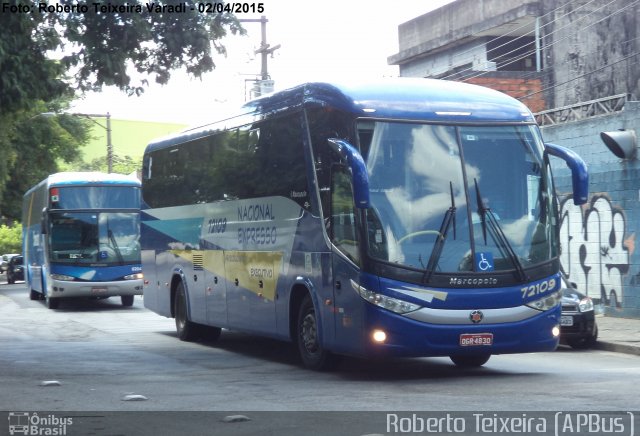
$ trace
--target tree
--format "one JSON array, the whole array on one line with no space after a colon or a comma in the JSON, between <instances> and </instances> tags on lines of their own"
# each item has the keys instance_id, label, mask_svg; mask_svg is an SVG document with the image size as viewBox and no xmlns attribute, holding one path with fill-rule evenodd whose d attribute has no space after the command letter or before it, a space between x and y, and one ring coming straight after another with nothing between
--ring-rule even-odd
<instances>
[{"instance_id":1,"label":"tree","mask_svg":"<svg viewBox=\"0 0 640 436\"><path fill-rule=\"evenodd\" d=\"M215 67L212 53L225 54L225 47L218 42L228 33L245 33L234 15L226 12L214 13L199 10L198 4L173 0L161 0L147 3L119 0L92 3L64 0L52 3L13 0L3 3L0 18L0 167L0 199L3 206L1 214L17 219L17 206L26 186L30 186L51 172L56 172L58 160L72 162L86 137L87 125L80 120L61 117L57 120L46 120L38 115L42 112L60 112L68 107L68 103L79 91L98 90L105 85L114 85L131 94L141 94L147 81L132 84L131 71L149 74L157 83L167 83L173 69L182 68L197 78Z\"/></svg>"},{"instance_id":2,"label":"tree","mask_svg":"<svg viewBox=\"0 0 640 436\"><path fill-rule=\"evenodd\" d=\"M142 156L135 160L130 156L127 155L123 157L115 154L113 156L113 163L112 170L114 173L127 174L131 174L140 170L142 166ZM81 162L74 165L77 170L82 171L91 171L108 172L108 163L104 157L103 157L93 159L90 163Z\"/></svg>"},{"instance_id":3,"label":"tree","mask_svg":"<svg viewBox=\"0 0 640 436\"><path fill-rule=\"evenodd\" d=\"M0 253L4 254L9 253L22 253L22 246L21 242L22 238L22 225L18 223L11 226L3 225L5 224L0 225Z\"/></svg>"},{"instance_id":4,"label":"tree","mask_svg":"<svg viewBox=\"0 0 640 436\"><path fill-rule=\"evenodd\" d=\"M105 85L114 85L131 93L142 93L144 83L133 84L126 68L130 65L138 72L153 75L156 82L163 84L168 82L172 70L185 66L187 72L197 77L213 69L215 65L212 54L212 48L220 55L226 54L226 48L218 42L230 31L234 34L244 32L236 17L229 13L207 13L199 3L168 0L143 3L124 0L101 3L98 8L95 3L88 5L87 13L59 13L55 24L63 28L62 39L69 42L69 52L61 60L66 67L77 67L77 85L81 90L95 89ZM66 0L60 2L61 6L79 4L74 1Z\"/></svg>"},{"instance_id":5,"label":"tree","mask_svg":"<svg viewBox=\"0 0 640 436\"><path fill-rule=\"evenodd\" d=\"M5 183L2 204L2 215L10 220L21 220L22 198L23 194L31 187L49 175L59 171L58 165L61 161L69 163L78 161L80 154L80 148L88 142L90 133L90 121L79 117L63 114L51 117L42 114L53 112L65 107L66 104L52 104L46 105L42 102L33 106L37 114L27 117L18 118L14 122L13 129L9 136L11 143L11 150L4 157L4 164L8 165L9 175Z\"/></svg>"}]
</instances>

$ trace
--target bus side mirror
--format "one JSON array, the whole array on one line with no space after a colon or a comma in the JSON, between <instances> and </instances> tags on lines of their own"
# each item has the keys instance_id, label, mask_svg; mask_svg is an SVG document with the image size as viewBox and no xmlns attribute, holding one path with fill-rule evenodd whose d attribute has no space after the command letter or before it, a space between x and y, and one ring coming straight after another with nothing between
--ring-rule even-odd
<instances>
[{"instance_id":1,"label":"bus side mirror","mask_svg":"<svg viewBox=\"0 0 640 436\"><path fill-rule=\"evenodd\" d=\"M47 234L48 230L48 208L44 207L42 211L41 228L41 234Z\"/></svg>"},{"instance_id":2,"label":"bus side mirror","mask_svg":"<svg viewBox=\"0 0 640 436\"><path fill-rule=\"evenodd\" d=\"M346 161L351 170L354 195L354 201L357 208L365 209L370 206L369 189L369 182L367 169L363 158L357 149L345 141L340 139L330 138L328 141L329 146Z\"/></svg>"},{"instance_id":3,"label":"bus side mirror","mask_svg":"<svg viewBox=\"0 0 640 436\"><path fill-rule=\"evenodd\" d=\"M588 170L586 164L578 154L567 148L551 143L545 143L545 153L558 157L564 160L571 171L572 175L573 199L575 205L585 204L588 200Z\"/></svg>"}]
</instances>

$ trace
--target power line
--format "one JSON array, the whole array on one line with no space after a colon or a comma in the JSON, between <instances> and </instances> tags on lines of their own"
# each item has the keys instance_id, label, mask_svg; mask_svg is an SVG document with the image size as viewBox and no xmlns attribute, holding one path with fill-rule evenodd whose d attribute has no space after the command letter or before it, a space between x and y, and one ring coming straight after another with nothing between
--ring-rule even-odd
<instances>
[{"instance_id":1,"label":"power line","mask_svg":"<svg viewBox=\"0 0 640 436\"><path fill-rule=\"evenodd\" d=\"M544 36L547 38L579 22L588 18L606 7L619 0L612 0L607 3L599 7L585 15L579 18L576 22L565 25ZM471 67L443 78L445 79L457 76L464 72L470 72L456 79L460 81L464 81L475 78L488 73L490 71L485 71L477 72ZM528 51L518 57L497 65L497 69L505 67L528 57L536 52L538 48ZM600 20L590 24L584 28L590 27L635 5L639 1L637 0L632 3L608 15ZM553 20L541 27L544 27L568 15L577 11L581 8L591 3L596 0L592 0L587 3L558 18ZM541 51L554 45L568 38L569 37L565 37L539 48ZM515 49L496 58L497 59L522 49L526 46L525 44ZM558 8L551 12L557 12Z\"/></svg>"},{"instance_id":2,"label":"power line","mask_svg":"<svg viewBox=\"0 0 640 436\"><path fill-rule=\"evenodd\" d=\"M635 0L635 1L602 18L599 20L589 24L581 29L582 30L589 28L597 24L634 6L640 2L640 0ZM536 50L533 50L500 65L496 67L503 68L523 59L536 52ZM461 81L465 81L479 77L490 72L491 71L483 71L458 79ZM571 36L566 36L556 40L540 48L540 50L543 50L553 46L556 44L569 38ZM604 7L605 7L618 0L613 0L601 7L580 18L581 19L587 18L588 16L592 15ZM555 33L568 27L575 23L571 23L558 29L545 36L547 37L552 35Z\"/></svg>"},{"instance_id":3,"label":"power line","mask_svg":"<svg viewBox=\"0 0 640 436\"><path fill-rule=\"evenodd\" d=\"M547 91L567 84L590 75L601 71L609 67L611 67L617 64L625 61L640 54L640 52L636 52L632 54L616 61L612 63L608 64L596 69L573 78L564 82L560 83L554 85L532 93L526 95L517 99L521 101L530 97Z\"/></svg>"},{"instance_id":4,"label":"power line","mask_svg":"<svg viewBox=\"0 0 640 436\"><path fill-rule=\"evenodd\" d=\"M507 33L496 37L486 42L473 47L459 54L454 55L454 57L463 55L475 51L476 49L485 47L492 43L513 33L518 30L525 28L536 22L537 18ZM590 1L563 15L548 22L539 28L542 29L563 18L598 0L590 0ZM529 32L510 41L504 43L487 51L486 54L503 47L508 44L535 33L535 31ZM473 71L472 66L466 69L444 77L442 79L446 80L460 73L467 71ZM571 2L569 2L539 17L541 19L548 15L553 14ZM468 60L473 61L473 56ZM524 45L519 48L525 47Z\"/></svg>"},{"instance_id":5,"label":"power line","mask_svg":"<svg viewBox=\"0 0 640 436\"><path fill-rule=\"evenodd\" d=\"M551 71L557 68L556 66L548 66L539 71L531 72L525 74L519 75L519 78L525 80L532 77L539 75L540 73L547 72ZM640 36L620 42L619 46L623 46L632 42L640 39ZM592 55L600 50L589 51L586 55Z\"/></svg>"}]
</instances>

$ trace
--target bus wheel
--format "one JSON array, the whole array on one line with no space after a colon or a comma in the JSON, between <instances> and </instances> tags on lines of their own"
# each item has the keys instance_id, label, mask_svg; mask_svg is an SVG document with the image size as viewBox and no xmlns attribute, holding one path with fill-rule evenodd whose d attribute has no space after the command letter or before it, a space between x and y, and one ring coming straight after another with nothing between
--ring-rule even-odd
<instances>
[{"instance_id":1,"label":"bus wheel","mask_svg":"<svg viewBox=\"0 0 640 436\"><path fill-rule=\"evenodd\" d=\"M30 289L30 300L40 300L41 298L41 294L32 289L31 291Z\"/></svg>"},{"instance_id":2,"label":"bus wheel","mask_svg":"<svg viewBox=\"0 0 640 436\"><path fill-rule=\"evenodd\" d=\"M175 295L174 305L176 330L179 339L183 341L193 341L197 339L199 335L198 329L198 325L188 320L187 310L186 295L183 283L179 283Z\"/></svg>"},{"instance_id":3,"label":"bus wheel","mask_svg":"<svg viewBox=\"0 0 640 436\"><path fill-rule=\"evenodd\" d=\"M59 302L60 302L58 298L51 298L51 297L47 295L45 298L45 303L47 308L52 309L57 309L59 306Z\"/></svg>"},{"instance_id":4,"label":"bus wheel","mask_svg":"<svg viewBox=\"0 0 640 436\"><path fill-rule=\"evenodd\" d=\"M315 370L326 370L331 368L335 362L335 356L323 348L319 340L316 312L311 299L307 294L300 307L297 322L297 326L296 330L297 334L296 342L303 363L307 368Z\"/></svg>"},{"instance_id":5,"label":"bus wheel","mask_svg":"<svg viewBox=\"0 0 640 436\"><path fill-rule=\"evenodd\" d=\"M134 301L134 295L122 295L121 298L121 302L123 306L128 307L132 306Z\"/></svg>"},{"instance_id":6,"label":"bus wheel","mask_svg":"<svg viewBox=\"0 0 640 436\"><path fill-rule=\"evenodd\" d=\"M489 359L492 355L470 355L472 356L464 355L450 356L450 358L457 366L462 367L470 368L471 367L479 367L485 364Z\"/></svg>"}]
</instances>

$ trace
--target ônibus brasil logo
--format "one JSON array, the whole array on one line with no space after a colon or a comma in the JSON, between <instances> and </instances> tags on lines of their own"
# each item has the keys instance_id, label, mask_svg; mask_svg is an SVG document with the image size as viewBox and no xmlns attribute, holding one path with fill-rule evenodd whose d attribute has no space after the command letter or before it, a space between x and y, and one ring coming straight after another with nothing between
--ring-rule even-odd
<instances>
[{"instance_id":1,"label":"\u00f4nibus brasil logo","mask_svg":"<svg viewBox=\"0 0 640 436\"><path fill-rule=\"evenodd\" d=\"M73 418L69 417L60 417L53 414L49 414L41 416L37 413L23 412L9 412L8 417L9 432L10 436L17 435L60 436L67 436L67 428L73 424Z\"/></svg>"}]
</instances>

